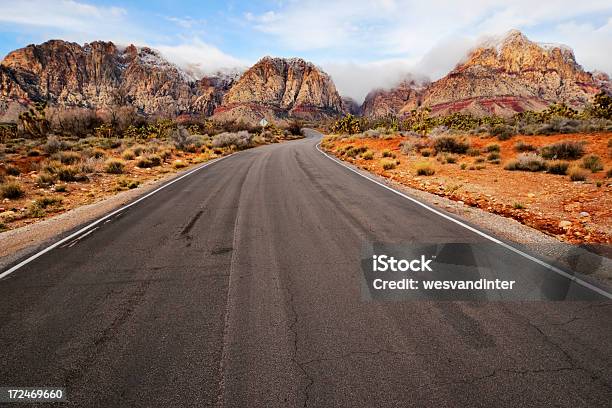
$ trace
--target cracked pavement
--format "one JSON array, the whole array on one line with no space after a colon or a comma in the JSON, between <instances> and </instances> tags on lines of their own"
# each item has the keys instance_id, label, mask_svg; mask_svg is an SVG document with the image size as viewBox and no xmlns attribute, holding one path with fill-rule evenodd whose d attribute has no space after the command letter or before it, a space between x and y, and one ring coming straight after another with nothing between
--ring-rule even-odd
<instances>
[{"instance_id":1,"label":"cracked pavement","mask_svg":"<svg viewBox=\"0 0 612 408\"><path fill-rule=\"evenodd\" d=\"M93 407L215 406L220 407L525 407L606 407L612 399L612 301L521 302L378 302L362 300L360 259L363 242L419 242L426 236L442 242L478 242L475 234L370 183L325 158L314 147L319 136L313 132L308 139L244 151L185 178L130 208L69 248L57 248L0 281L0 385L67 386L68 406ZM505 253L498 261L525 267L526 261Z\"/></svg>"}]
</instances>

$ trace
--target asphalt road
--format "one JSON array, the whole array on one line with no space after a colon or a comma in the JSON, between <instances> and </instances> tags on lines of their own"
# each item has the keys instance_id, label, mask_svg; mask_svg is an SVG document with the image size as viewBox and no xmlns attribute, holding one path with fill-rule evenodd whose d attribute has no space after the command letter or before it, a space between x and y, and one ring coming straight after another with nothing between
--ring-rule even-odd
<instances>
[{"instance_id":1,"label":"asphalt road","mask_svg":"<svg viewBox=\"0 0 612 408\"><path fill-rule=\"evenodd\" d=\"M0 281L0 386L65 386L70 407L224 406L229 407L479 407L604 407L612 401L612 303L568 280L565 289L575 298L594 301L487 302L369 301L362 292L363 278L360 265L363 247L366 243L454 242L479 244L487 239L367 180L326 158L315 147L319 136L311 131L307 139L244 151L216 163L173 184L115 216L78 241L49 251ZM566 279L500 245L489 261L511 273L556 281Z\"/></svg>"}]
</instances>

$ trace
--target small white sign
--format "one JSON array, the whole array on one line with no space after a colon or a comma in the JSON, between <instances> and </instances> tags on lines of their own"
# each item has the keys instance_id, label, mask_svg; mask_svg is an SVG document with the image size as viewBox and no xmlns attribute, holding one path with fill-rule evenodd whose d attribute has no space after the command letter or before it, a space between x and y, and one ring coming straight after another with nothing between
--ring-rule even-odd
<instances>
[{"instance_id":1,"label":"small white sign","mask_svg":"<svg viewBox=\"0 0 612 408\"><path fill-rule=\"evenodd\" d=\"M262 118L260 122L259 123L260 126L265 128L267 126L268 122L265 118Z\"/></svg>"}]
</instances>

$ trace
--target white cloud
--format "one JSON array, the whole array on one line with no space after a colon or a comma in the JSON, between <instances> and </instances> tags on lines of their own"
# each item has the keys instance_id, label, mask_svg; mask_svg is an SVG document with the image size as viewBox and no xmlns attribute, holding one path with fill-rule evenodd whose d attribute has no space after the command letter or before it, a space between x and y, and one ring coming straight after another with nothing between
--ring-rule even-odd
<instances>
[{"instance_id":1,"label":"white cloud","mask_svg":"<svg viewBox=\"0 0 612 408\"><path fill-rule=\"evenodd\" d=\"M244 67L250 65L249 62L234 57L223 52L217 48L204 42L198 38L176 45L167 45L159 44L152 47L158 50L169 60L191 71L198 76L213 73L220 70L223 71L237 67Z\"/></svg>"},{"instance_id":2,"label":"white cloud","mask_svg":"<svg viewBox=\"0 0 612 408\"><path fill-rule=\"evenodd\" d=\"M97 6L70 0L55 1L34 0L30 1L0 1L0 22L19 25L53 28L68 32L91 33L112 26L119 26L125 19L128 11L119 7L107 7Z\"/></svg>"}]
</instances>

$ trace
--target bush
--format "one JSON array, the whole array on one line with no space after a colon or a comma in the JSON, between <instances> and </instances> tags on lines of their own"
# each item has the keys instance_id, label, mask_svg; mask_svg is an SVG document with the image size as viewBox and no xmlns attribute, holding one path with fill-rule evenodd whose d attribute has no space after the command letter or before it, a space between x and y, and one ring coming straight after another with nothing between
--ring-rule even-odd
<instances>
[{"instance_id":1,"label":"bush","mask_svg":"<svg viewBox=\"0 0 612 408\"><path fill-rule=\"evenodd\" d=\"M606 173L606 178L612 178L612 168L610 169L608 169Z\"/></svg>"},{"instance_id":2,"label":"bush","mask_svg":"<svg viewBox=\"0 0 612 408\"><path fill-rule=\"evenodd\" d=\"M371 151L366 151L361 155L362 159L367 160L372 160L374 156L374 153Z\"/></svg>"},{"instance_id":3,"label":"bush","mask_svg":"<svg viewBox=\"0 0 612 408\"><path fill-rule=\"evenodd\" d=\"M141 157L137 162L137 166L141 168L149 168L158 166L162 163L162 159L159 156L155 155L148 155L144 157Z\"/></svg>"},{"instance_id":4,"label":"bush","mask_svg":"<svg viewBox=\"0 0 612 408\"><path fill-rule=\"evenodd\" d=\"M422 149L421 151L421 155L424 157L428 157L430 156L435 152L431 149L430 149L426 148L428 149Z\"/></svg>"},{"instance_id":5,"label":"bush","mask_svg":"<svg viewBox=\"0 0 612 408\"><path fill-rule=\"evenodd\" d=\"M127 149L123 151L122 155L121 155L124 160L131 160L135 159L136 155L134 151L130 149Z\"/></svg>"},{"instance_id":6,"label":"bush","mask_svg":"<svg viewBox=\"0 0 612 408\"><path fill-rule=\"evenodd\" d=\"M67 190L67 186L65 185L58 185L55 187L55 191L58 192L66 192Z\"/></svg>"},{"instance_id":7,"label":"bush","mask_svg":"<svg viewBox=\"0 0 612 408\"><path fill-rule=\"evenodd\" d=\"M500 159L500 154L498 152L494 151L487 156L487 160L491 161L495 161Z\"/></svg>"},{"instance_id":8,"label":"bush","mask_svg":"<svg viewBox=\"0 0 612 408\"><path fill-rule=\"evenodd\" d=\"M67 164L69 165L74 164L82 160L80 153L69 151L62 151L55 154L54 154L52 158L59 161L63 164Z\"/></svg>"},{"instance_id":9,"label":"bush","mask_svg":"<svg viewBox=\"0 0 612 408\"><path fill-rule=\"evenodd\" d=\"M89 151L88 152L88 156L93 158L100 159L106 157L106 153L103 149L97 148L96 148Z\"/></svg>"},{"instance_id":10,"label":"bush","mask_svg":"<svg viewBox=\"0 0 612 408\"><path fill-rule=\"evenodd\" d=\"M491 135L495 136L501 141L507 140L511 138L515 133L515 129L511 127L506 125L497 125L492 128L490 132Z\"/></svg>"},{"instance_id":11,"label":"bush","mask_svg":"<svg viewBox=\"0 0 612 408\"><path fill-rule=\"evenodd\" d=\"M583 158L581 165L582 168L589 170L593 173L603 170L603 164L599 156L595 155L588 155Z\"/></svg>"},{"instance_id":12,"label":"bush","mask_svg":"<svg viewBox=\"0 0 612 408\"><path fill-rule=\"evenodd\" d=\"M584 170L580 168L576 167L570 169L569 174L570 179L573 181L585 181L588 173Z\"/></svg>"},{"instance_id":13,"label":"bush","mask_svg":"<svg viewBox=\"0 0 612 408\"><path fill-rule=\"evenodd\" d=\"M537 149L534 145L521 141L520 141L516 143L514 147L515 151L520 152L532 152L537 150Z\"/></svg>"},{"instance_id":14,"label":"bush","mask_svg":"<svg viewBox=\"0 0 612 408\"><path fill-rule=\"evenodd\" d=\"M212 146L216 148L223 147L227 147L234 146L238 149L242 149L247 148L251 145L253 136L247 131L240 131L236 133L225 132L217 135L213 137L212 142Z\"/></svg>"},{"instance_id":15,"label":"bush","mask_svg":"<svg viewBox=\"0 0 612 408\"><path fill-rule=\"evenodd\" d=\"M450 156L446 156L446 162L450 164L456 163L457 159L457 157L455 156L448 155Z\"/></svg>"},{"instance_id":16,"label":"bush","mask_svg":"<svg viewBox=\"0 0 612 408\"><path fill-rule=\"evenodd\" d=\"M469 148L466 152L466 154L473 157L480 156L481 152L479 149L475 148Z\"/></svg>"},{"instance_id":17,"label":"bush","mask_svg":"<svg viewBox=\"0 0 612 408\"><path fill-rule=\"evenodd\" d=\"M68 147L66 143L62 141L56 136L50 136L42 147L44 151L48 154L53 154L59 151L64 150Z\"/></svg>"},{"instance_id":18,"label":"bush","mask_svg":"<svg viewBox=\"0 0 612 408\"><path fill-rule=\"evenodd\" d=\"M529 171L534 172L546 170L547 166L545 160L541 157L533 153L522 153L514 160L506 164L505 169L513 171L518 170Z\"/></svg>"},{"instance_id":19,"label":"bush","mask_svg":"<svg viewBox=\"0 0 612 408\"><path fill-rule=\"evenodd\" d=\"M14 176L18 176L21 172L18 167L11 165L7 165L6 168L6 174L9 175Z\"/></svg>"},{"instance_id":20,"label":"bush","mask_svg":"<svg viewBox=\"0 0 612 408\"><path fill-rule=\"evenodd\" d=\"M567 174L567 171L569 167L569 163L565 161L553 161L549 163L548 162L547 168L548 166L548 172L552 174L564 175Z\"/></svg>"},{"instance_id":21,"label":"bush","mask_svg":"<svg viewBox=\"0 0 612 408\"><path fill-rule=\"evenodd\" d=\"M497 144L490 144L485 147L485 151L489 153L494 152L500 152L500 146Z\"/></svg>"},{"instance_id":22,"label":"bush","mask_svg":"<svg viewBox=\"0 0 612 408\"><path fill-rule=\"evenodd\" d=\"M68 182L79 181L83 181L87 178L79 174L78 169L74 166L61 166L57 169L56 173L60 181Z\"/></svg>"},{"instance_id":23,"label":"bush","mask_svg":"<svg viewBox=\"0 0 612 408\"><path fill-rule=\"evenodd\" d=\"M388 170L396 168L396 161L391 159L385 158L386 159L382 159L381 162L380 162L384 170Z\"/></svg>"},{"instance_id":24,"label":"bush","mask_svg":"<svg viewBox=\"0 0 612 408\"><path fill-rule=\"evenodd\" d=\"M183 127L179 127L173 131L171 137L177 149L185 151L195 151L196 145L198 142L198 138L190 134L188 130Z\"/></svg>"},{"instance_id":25,"label":"bush","mask_svg":"<svg viewBox=\"0 0 612 408\"><path fill-rule=\"evenodd\" d=\"M139 181L135 180L128 179L123 177L117 179L117 186L121 189L133 189L138 187L140 183Z\"/></svg>"},{"instance_id":26,"label":"bush","mask_svg":"<svg viewBox=\"0 0 612 408\"><path fill-rule=\"evenodd\" d=\"M416 174L420 176L429 176L434 174L435 173L435 169L433 168L429 162L424 162L422 163L418 163L416 166Z\"/></svg>"},{"instance_id":27,"label":"bush","mask_svg":"<svg viewBox=\"0 0 612 408\"><path fill-rule=\"evenodd\" d=\"M560 142L546 146L541 149L541 153L542 157L549 159L576 160L584 155L584 148L582 143L574 141L562 141Z\"/></svg>"},{"instance_id":28,"label":"bush","mask_svg":"<svg viewBox=\"0 0 612 408\"><path fill-rule=\"evenodd\" d=\"M383 150L382 155L382 157L388 157L395 158L395 154L391 152L392 151L385 149L387 150Z\"/></svg>"},{"instance_id":29,"label":"bush","mask_svg":"<svg viewBox=\"0 0 612 408\"><path fill-rule=\"evenodd\" d=\"M470 147L469 143L456 137L452 136L440 136L435 138L433 146L437 152L444 152L460 154L465 154Z\"/></svg>"},{"instance_id":30,"label":"bush","mask_svg":"<svg viewBox=\"0 0 612 408\"><path fill-rule=\"evenodd\" d=\"M104 170L106 173L113 174L122 174L124 171L125 165L123 161L118 159L112 158L106 161L104 166Z\"/></svg>"},{"instance_id":31,"label":"bush","mask_svg":"<svg viewBox=\"0 0 612 408\"><path fill-rule=\"evenodd\" d=\"M175 160L172 164L175 169L178 169L183 168L187 166L187 164L181 160Z\"/></svg>"},{"instance_id":32,"label":"bush","mask_svg":"<svg viewBox=\"0 0 612 408\"><path fill-rule=\"evenodd\" d=\"M27 156L30 157L37 157L41 155L40 151L36 150L30 150L27 152Z\"/></svg>"},{"instance_id":33,"label":"bush","mask_svg":"<svg viewBox=\"0 0 612 408\"><path fill-rule=\"evenodd\" d=\"M54 184L57 178L54 174L49 173L45 172L41 172L43 173L40 173L37 179L37 185L41 187L47 187Z\"/></svg>"},{"instance_id":34,"label":"bush","mask_svg":"<svg viewBox=\"0 0 612 408\"><path fill-rule=\"evenodd\" d=\"M524 209L526 208L525 205L519 202L515 202L513 205L513 208L516 209Z\"/></svg>"},{"instance_id":35,"label":"bush","mask_svg":"<svg viewBox=\"0 0 612 408\"><path fill-rule=\"evenodd\" d=\"M0 185L0 194L2 198L11 199L17 199L22 197L26 194L23 189L19 183L15 182L7 182Z\"/></svg>"},{"instance_id":36,"label":"bush","mask_svg":"<svg viewBox=\"0 0 612 408\"><path fill-rule=\"evenodd\" d=\"M368 149L365 147L352 147L348 149L347 149L345 153L346 156L353 158L360 154L365 152Z\"/></svg>"}]
</instances>

